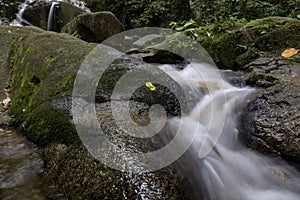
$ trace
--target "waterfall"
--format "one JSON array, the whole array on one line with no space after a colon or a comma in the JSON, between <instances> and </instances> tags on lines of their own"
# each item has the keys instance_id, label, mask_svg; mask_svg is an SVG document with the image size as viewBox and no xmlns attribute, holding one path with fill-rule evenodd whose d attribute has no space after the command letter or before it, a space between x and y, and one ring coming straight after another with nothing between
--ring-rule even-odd
<instances>
[{"instance_id":1,"label":"waterfall","mask_svg":"<svg viewBox=\"0 0 300 200\"><path fill-rule=\"evenodd\" d=\"M14 24L12 25L19 25L19 26L24 24L31 25L28 21L23 18L23 14L24 12L31 2L31 0L25 0L25 2L21 4L20 4L18 13L16 15L16 19Z\"/></svg>"},{"instance_id":2,"label":"waterfall","mask_svg":"<svg viewBox=\"0 0 300 200\"><path fill-rule=\"evenodd\" d=\"M48 15L47 30L51 30L53 25L54 12L56 4L57 5L61 3L59 2L65 2L70 4L81 9L87 13L91 12L90 11L85 5L86 4L82 1L74 0L44 0L47 5L49 5L51 2L51 6ZM25 24L26 25L31 25L31 23L23 18L23 15L25 11L29 5L38 4L38 2L34 0L25 0L25 2L20 4L19 9L18 7L18 12L16 15L16 19L9 25L16 26L21 26Z\"/></svg>"},{"instance_id":3,"label":"waterfall","mask_svg":"<svg viewBox=\"0 0 300 200\"><path fill-rule=\"evenodd\" d=\"M175 80L182 85L187 84L196 86L199 83L206 83L207 86L214 85L204 93L198 91L201 96L199 101L188 115L171 119L168 126L174 136L179 131L185 131L189 133L189 137L194 137L193 143L180 161L181 166L188 176L192 186L193 194L192 199L221 200L300 200L300 175L298 171L281 160L265 156L244 147L238 140L237 119L237 113L242 102L244 102L248 94L255 90L247 87L241 88L235 87L226 82L221 78L217 76L218 70L207 65L199 64L192 64L181 71L177 70L168 65L160 67ZM200 72L202 76L194 76Z\"/></svg>"},{"instance_id":4,"label":"waterfall","mask_svg":"<svg viewBox=\"0 0 300 200\"><path fill-rule=\"evenodd\" d=\"M48 16L47 27L47 31L51 31L53 27L53 20L54 14L53 16L55 8L55 7L57 4L56 2L52 2L51 5Z\"/></svg>"}]
</instances>

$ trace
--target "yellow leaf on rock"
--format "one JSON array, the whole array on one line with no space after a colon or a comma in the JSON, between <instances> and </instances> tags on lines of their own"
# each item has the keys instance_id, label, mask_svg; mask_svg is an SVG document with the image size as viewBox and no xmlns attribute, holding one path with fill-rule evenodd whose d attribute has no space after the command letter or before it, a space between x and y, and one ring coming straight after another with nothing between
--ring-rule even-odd
<instances>
[{"instance_id":1,"label":"yellow leaf on rock","mask_svg":"<svg viewBox=\"0 0 300 200\"><path fill-rule=\"evenodd\" d=\"M150 82L146 82L146 87L150 89L152 91L156 91L156 87Z\"/></svg>"},{"instance_id":2,"label":"yellow leaf on rock","mask_svg":"<svg viewBox=\"0 0 300 200\"><path fill-rule=\"evenodd\" d=\"M286 50L282 52L281 56L287 58L291 57L298 53L300 51L298 49L292 48L288 48L290 49L286 49Z\"/></svg>"}]
</instances>

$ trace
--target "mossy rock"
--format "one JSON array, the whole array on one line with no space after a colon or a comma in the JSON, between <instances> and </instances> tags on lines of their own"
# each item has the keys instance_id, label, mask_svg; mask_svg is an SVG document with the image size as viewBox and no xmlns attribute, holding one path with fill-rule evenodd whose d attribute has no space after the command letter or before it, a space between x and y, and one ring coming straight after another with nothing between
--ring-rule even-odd
<instances>
[{"instance_id":1,"label":"mossy rock","mask_svg":"<svg viewBox=\"0 0 300 200\"><path fill-rule=\"evenodd\" d=\"M71 96L75 78L84 58L96 45L90 44L66 34L53 33L20 27L21 28L0 28L1 40L7 41L5 52L7 62L3 65L12 74L8 78L12 86L11 96L12 100L10 111L14 118L14 124L21 127L27 137L41 146L46 148L43 158L45 162L45 174L52 182L58 186L65 197L69 199L131 199L148 198L185 199L183 195L182 178L179 172L170 168L151 173L135 174L124 173L107 167L92 157L83 147L72 122L71 112ZM112 118L106 118L105 124L108 133L115 142L125 148L133 150L146 148L148 142L137 142L128 138L125 134L121 135ZM117 79L127 70L137 66L133 59L128 68L120 68L120 63L111 66L112 70L107 70L102 81L106 86L100 84L99 94L107 89L107 95ZM108 111L103 106L97 114L105 118ZM158 144L152 142L154 148ZM56 146L64 148L57 150ZM148 108L143 104L141 108Z\"/></svg>"},{"instance_id":2,"label":"mossy rock","mask_svg":"<svg viewBox=\"0 0 300 200\"><path fill-rule=\"evenodd\" d=\"M0 26L0 41L1 45L0 52L0 75L1 79L0 86L0 99L4 99L4 95L3 88L10 84L11 72L11 65L14 60L13 52L12 52L15 47L17 42L21 35L22 38L26 38L30 36L30 35L34 35L38 34L43 30L41 30L37 28L32 28L26 27L22 28L14 27Z\"/></svg>"},{"instance_id":3,"label":"mossy rock","mask_svg":"<svg viewBox=\"0 0 300 200\"><path fill-rule=\"evenodd\" d=\"M300 21L296 19L280 17L271 17L269 18L260 19L248 22L244 21L220 24L216 24L196 29L195 32L199 35L198 40L209 53L220 68L235 69L235 70L239 69L262 55L266 56L269 55L279 55L284 49L293 47L294 48L300 48Z\"/></svg>"},{"instance_id":4,"label":"mossy rock","mask_svg":"<svg viewBox=\"0 0 300 200\"><path fill-rule=\"evenodd\" d=\"M71 35L76 35L83 40L89 42L101 42L110 37L114 35L124 31L124 28L122 24L113 13L109 12L106 12L102 11L104 12L90 13L82 14L76 17L71 21L64 26L61 31L63 33L67 33Z\"/></svg>"},{"instance_id":5,"label":"mossy rock","mask_svg":"<svg viewBox=\"0 0 300 200\"><path fill-rule=\"evenodd\" d=\"M3 33L0 38L4 41L5 47L2 54L4 61L1 67L1 71L8 74L4 80L12 85L11 98L12 99L10 112L14 115L14 124L21 127L30 138L39 144L44 145L51 143L76 143L75 130L71 125L70 106L70 98L77 71L84 57L95 45L88 44L80 40L67 35L46 32L40 29L18 27L1 27L0 34ZM58 102L66 102L64 105Z\"/></svg>"},{"instance_id":6,"label":"mossy rock","mask_svg":"<svg viewBox=\"0 0 300 200\"><path fill-rule=\"evenodd\" d=\"M40 146L44 146L48 145L52 143L61 144L66 144L68 145L73 144L77 144L77 145L81 144L80 138L78 136L74 125L70 121L72 116L68 115L69 110L56 109L48 102L46 102L41 105L35 108L28 116L25 123L23 123L25 132L27 137Z\"/></svg>"}]
</instances>

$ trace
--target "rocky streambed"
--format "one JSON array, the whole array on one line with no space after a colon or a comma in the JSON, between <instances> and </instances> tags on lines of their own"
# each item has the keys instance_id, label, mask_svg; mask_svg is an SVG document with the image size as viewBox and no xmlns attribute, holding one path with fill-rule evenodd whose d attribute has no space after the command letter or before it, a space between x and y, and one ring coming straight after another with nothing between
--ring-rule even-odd
<instances>
[{"instance_id":1,"label":"rocky streambed","mask_svg":"<svg viewBox=\"0 0 300 200\"><path fill-rule=\"evenodd\" d=\"M71 100L72 90L77 72L86 55L97 45L83 41L73 36L45 31L37 28L21 27L4 27L0 26L0 41L3 46L0 50L0 62L1 89L11 82L12 88L12 102L9 114L14 116L12 124L20 129L24 135L43 149L41 153L43 161L36 155L35 146L28 145L25 139L6 129L5 125L1 130L3 148L14 147L4 151L11 153L20 150L20 156L29 160L33 159L34 166L29 163L25 165L24 171L33 167L35 173L28 173L33 184L33 194L44 198L39 177L44 166L43 174L52 183L58 186L64 197L71 199L155 199L159 198L172 199L180 199L193 198L185 187L189 181L184 177L179 169L175 166L151 173L131 174L120 172L109 168L93 158L81 144L72 121L71 112ZM244 110L238 110L240 127L236 130L244 144L257 151L283 158L299 166L299 67L299 54L289 58L283 58L280 52L291 47L300 49L299 20L284 18L268 18L249 23L223 32L217 31L212 27L205 27L199 28L201 37L199 41L209 52L220 68L236 70L223 73L238 74L238 76L230 76L226 78L239 87L245 84L258 88L244 105ZM117 144L134 151L148 142L136 145L135 141L127 140L122 131L116 127L109 108L112 86L125 72L141 66L142 61L150 61L144 57L145 51L135 50L137 56L126 56L113 64L99 84L96 92L97 116L102 122L102 126ZM137 108L137 116L131 115L142 123L147 124L147 110L149 106L163 100L171 116L178 115L176 102L169 92L159 99L144 87L139 90L132 99L134 103L133 107ZM174 57L157 51L148 50L147 57L152 53L151 62L156 63L174 61ZM17 163L2 168L16 170L11 172L7 171L2 173L13 175L18 170ZM0 194L5 197L13 190L1 189ZM133 36L127 40L133 42L140 39ZM4 177L6 185L11 182L9 178ZM156 148L156 141L149 141ZM3 153L3 157L11 161ZM206 36L208 30L211 36ZM160 37L153 37L161 41Z\"/></svg>"}]
</instances>

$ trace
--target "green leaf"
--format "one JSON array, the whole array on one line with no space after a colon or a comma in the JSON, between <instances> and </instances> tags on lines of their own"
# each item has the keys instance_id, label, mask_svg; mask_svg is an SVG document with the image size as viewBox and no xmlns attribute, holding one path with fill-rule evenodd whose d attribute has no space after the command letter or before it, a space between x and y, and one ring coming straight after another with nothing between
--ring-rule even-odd
<instances>
[{"instance_id":1,"label":"green leaf","mask_svg":"<svg viewBox=\"0 0 300 200\"><path fill-rule=\"evenodd\" d=\"M182 27L179 27L175 29L176 31L180 31L184 30L185 27L181 26Z\"/></svg>"},{"instance_id":2,"label":"green leaf","mask_svg":"<svg viewBox=\"0 0 300 200\"><path fill-rule=\"evenodd\" d=\"M298 13L297 18L300 19L300 14L299 15Z\"/></svg>"}]
</instances>

